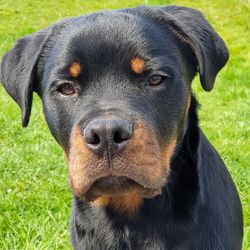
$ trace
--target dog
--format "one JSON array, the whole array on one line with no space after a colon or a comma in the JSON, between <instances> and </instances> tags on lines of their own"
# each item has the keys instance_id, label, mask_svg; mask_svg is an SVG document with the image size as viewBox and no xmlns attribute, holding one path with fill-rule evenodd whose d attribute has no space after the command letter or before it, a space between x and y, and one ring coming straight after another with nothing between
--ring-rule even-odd
<instances>
[{"instance_id":1,"label":"dog","mask_svg":"<svg viewBox=\"0 0 250 250\"><path fill-rule=\"evenodd\" d=\"M234 184L223 162L216 151L199 128L197 113L198 103L191 89L191 82L198 72L202 86L205 91L212 90L217 74L226 63L229 56L226 45L206 20L201 13L193 9L179 6L155 7L138 6L140 7L99 12L72 18L64 19L42 30L18 40L13 49L6 53L1 62L1 81L10 96L17 102L21 109L23 126L27 127L30 117L33 91L37 93L42 100L45 117L52 134L65 152L68 164L69 182L73 192L73 203L71 217L71 240L74 249L180 249L201 250L209 249L218 250L241 249L243 232L241 203Z\"/></svg>"}]
</instances>

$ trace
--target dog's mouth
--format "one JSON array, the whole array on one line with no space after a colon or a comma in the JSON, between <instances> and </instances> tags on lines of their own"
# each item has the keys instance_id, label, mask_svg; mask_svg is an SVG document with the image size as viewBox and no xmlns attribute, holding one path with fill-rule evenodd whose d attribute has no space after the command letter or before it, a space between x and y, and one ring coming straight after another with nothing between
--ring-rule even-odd
<instances>
[{"instance_id":1,"label":"dog's mouth","mask_svg":"<svg viewBox=\"0 0 250 250\"><path fill-rule=\"evenodd\" d=\"M94 189L99 190L104 193L109 194L115 195L125 191L127 191L132 188L139 186L136 182L126 177L106 176L108 177L103 177L96 181L94 183L90 189Z\"/></svg>"},{"instance_id":2,"label":"dog's mouth","mask_svg":"<svg viewBox=\"0 0 250 250\"><path fill-rule=\"evenodd\" d=\"M156 189L152 189L150 188L144 187L135 181L127 177L121 176L114 176L110 175L108 176L102 177L94 182L87 191L84 196L85 199L89 201L93 201L100 197L104 195L107 196L112 196L112 197L124 195L136 190L139 195L145 198L150 198L155 196L161 193L161 189L160 188Z\"/></svg>"},{"instance_id":3,"label":"dog's mouth","mask_svg":"<svg viewBox=\"0 0 250 250\"><path fill-rule=\"evenodd\" d=\"M124 150L115 155L110 160L108 157L95 155L87 148L82 136L80 129L76 127L72 134L70 148L69 152L67 156L69 165L69 181L75 196L85 200L95 202L99 199L112 201L116 200L123 201L118 203L127 206L127 203L131 205L131 200L135 201L132 206L139 203L144 198L151 198L160 194L167 181L169 175L170 165L170 161L176 144L176 140L169 141L165 148L161 148L154 134L143 126L139 126L134 131L133 137ZM129 202L122 202L125 200Z\"/></svg>"}]
</instances>

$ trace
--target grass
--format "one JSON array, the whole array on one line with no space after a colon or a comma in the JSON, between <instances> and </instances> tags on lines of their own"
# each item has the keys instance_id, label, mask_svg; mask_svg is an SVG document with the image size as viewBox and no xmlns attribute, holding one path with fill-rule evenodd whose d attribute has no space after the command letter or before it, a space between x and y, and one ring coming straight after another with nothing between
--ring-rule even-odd
<instances>
[{"instance_id":1,"label":"grass","mask_svg":"<svg viewBox=\"0 0 250 250\"><path fill-rule=\"evenodd\" d=\"M55 21L65 17L79 15L101 9L129 7L141 4L177 4L196 8L202 11L226 42L230 51L230 60L217 79L214 91L207 93L202 90L197 79L193 85L193 89L202 105L200 113L201 126L210 140L215 146L226 163L231 174L238 188L244 211L244 250L250 249L250 154L250 69L250 22L250 0L212 0L208 1L188 0L176 0L167 1L159 0L137 1L114 0L102 1L98 0L86 1L75 0L69 1L64 0L50 1L28 0L23 1L19 0L8 1L0 0L0 56L10 49L16 39L40 29ZM0 86L0 228L0 249L70 249L69 234L69 217L71 202L71 193L67 183L67 173L63 153L50 134L43 117L40 100L35 96L31 120L28 129L21 129L20 112L17 106Z\"/></svg>"}]
</instances>

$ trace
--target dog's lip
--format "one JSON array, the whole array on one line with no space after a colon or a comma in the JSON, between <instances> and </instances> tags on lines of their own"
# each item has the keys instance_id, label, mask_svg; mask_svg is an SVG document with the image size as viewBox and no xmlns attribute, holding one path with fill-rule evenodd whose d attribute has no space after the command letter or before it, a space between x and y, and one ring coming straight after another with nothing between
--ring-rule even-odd
<instances>
[{"instance_id":1,"label":"dog's lip","mask_svg":"<svg viewBox=\"0 0 250 250\"><path fill-rule=\"evenodd\" d=\"M92 201L103 195L116 196L122 195L128 193L132 190L137 190L138 193L144 198L151 198L157 195L161 194L162 190L159 188L154 189L143 186L137 182L125 176L117 176L109 175L100 178L94 181L84 193L83 198L89 201Z\"/></svg>"},{"instance_id":2,"label":"dog's lip","mask_svg":"<svg viewBox=\"0 0 250 250\"><path fill-rule=\"evenodd\" d=\"M139 185L134 181L126 177L122 176L114 176L110 175L101 178L95 181L92 186L101 190L107 190L111 188L114 188L113 192L119 191L119 189L127 188L132 186L136 186Z\"/></svg>"}]
</instances>

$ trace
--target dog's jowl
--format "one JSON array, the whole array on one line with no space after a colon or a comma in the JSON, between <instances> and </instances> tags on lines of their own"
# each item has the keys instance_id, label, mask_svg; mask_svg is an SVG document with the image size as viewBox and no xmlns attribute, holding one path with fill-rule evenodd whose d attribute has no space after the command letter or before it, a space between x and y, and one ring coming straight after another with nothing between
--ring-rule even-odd
<instances>
[{"instance_id":1,"label":"dog's jowl","mask_svg":"<svg viewBox=\"0 0 250 250\"><path fill-rule=\"evenodd\" d=\"M31 109L33 90L41 97L48 126L67 156L69 179L74 199L71 217L71 238L74 249L171 249L200 250L204 249L220 250L241 249L242 239L242 214L240 201L234 184L223 162L216 151L199 128L197 114L197 102L191 91L191 83L195 75L199 74L201 84L204 90L209 91L213 88L216 76L228 59L228 51L223 41L199 12L189 8L171 6L167 7L141 7L111 11L105 11L60 21L42 30L18 40L15 46L3 57L1 65L1 81L8 92L21 108L23 126L28 126Z\"/></svg>"}]
</instances>

